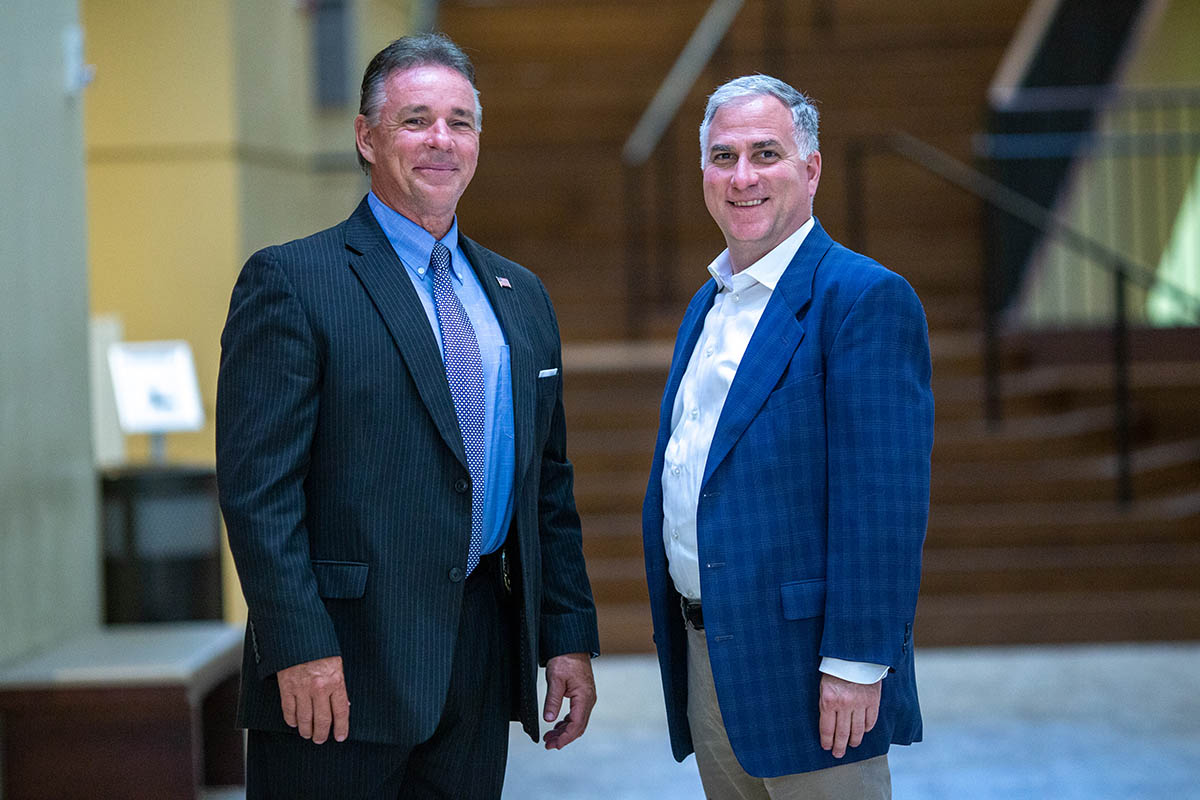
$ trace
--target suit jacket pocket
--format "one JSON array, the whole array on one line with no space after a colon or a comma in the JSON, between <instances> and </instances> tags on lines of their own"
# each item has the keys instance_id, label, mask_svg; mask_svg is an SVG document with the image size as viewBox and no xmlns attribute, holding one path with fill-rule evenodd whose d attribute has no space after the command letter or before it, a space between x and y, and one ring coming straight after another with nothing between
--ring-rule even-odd
<instances>
[{"instance_id":1,"label":"suit jacket pocket","mask_svg":"<svg viewBox=\"0 0 1200 800\"><path fill-rule=\"evenodd\" d=\"M797 403L823 402L824 372L804 376L786 379L783 384L776 387L768 396L766 402L767 406L771 408L785 407Z\"/></svg>"},{"instance_id":2,"label":"suit jacket pocket","mask_svg":"<svg viewBox=\"0 0 1200 800\"><path fill-rule=\"evenodd\" d=\"M784 583L780 586L783 610L784 619L801 619L822 616L824 612L826 581L821 578Z\"/></svg>"},{"instance_id":3,"label":"suit jacket pocket","mask_svg":"<svg viewBox=\"0 0 1200 800\"><path fill-rule=\"evenodd\" d=\"M360 598L364 595L368 571L368 564L360 562L314 560L310 563L317 582L319 596L328 599L353 599Z\"/></svg>"},{"instance_id":4,"label":"suit jacket pocket","mask_svg":"<svg viewBox=\"0 0 1200 800\"><path fill-rule=\"evenodd\" d=\"M557 395L559 376L552 376L540 377L536 379L536 390L537 418L539 425L546 425L552 415Z\"/></svg>"}]
</instances>

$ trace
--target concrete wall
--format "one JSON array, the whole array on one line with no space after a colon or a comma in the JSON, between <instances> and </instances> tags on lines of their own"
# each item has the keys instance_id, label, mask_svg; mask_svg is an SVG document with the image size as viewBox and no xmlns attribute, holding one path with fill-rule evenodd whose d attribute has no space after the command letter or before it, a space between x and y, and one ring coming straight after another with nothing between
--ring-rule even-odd
<instances>
[{"instance_id":1,"label":"concrete wall","mask_svg":"<svg viewBox=\"0 0 1200 800\"><path fill-rule=\"evenodd\" d=\"M0 184L0 340L0 632L0 662L36 649L99 623L99 555L95 480L91 458L87 344L88 292L86 257L82 109L85 99L66 95L63 31L78 24L77 0L6 0L0 30L0 52L5 53L5 69L0 74Z\"/></svg>"}]
</instances>

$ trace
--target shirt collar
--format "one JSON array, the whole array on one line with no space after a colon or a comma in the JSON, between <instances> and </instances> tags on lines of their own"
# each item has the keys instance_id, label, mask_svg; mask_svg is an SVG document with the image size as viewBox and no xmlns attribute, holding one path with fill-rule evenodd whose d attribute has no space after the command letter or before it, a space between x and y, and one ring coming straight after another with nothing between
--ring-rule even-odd
<instances>
[{"instance_id":1,"label":"shirt collar","mask_svg":"<svg viewBox=\"0 0 1200 800\"><path fill-rule=\"evenodd\" d=\"M431 253L435 244L439 241L447 247L451 254L451 273L462 283L464 264L457 256L458 238L457 217L455 216L448 233L439 240L419 225L385 204L371 191L367 197L369 206L400 260L422 280L426 277Z\"/></svg>"},{"instance_id":2,"label":"shirt collar","mask_svg":"<svg viewBox=\"0 0 1200 800\"><path fill-rule=\"evenodd\" d=\"M815 224L815 218L810 216L808 220L793 233L774 248L744 270L734 275L728 249L724 250L709 266L708 270L717 283L718 291L735 289L735 281L742 285L736 288L743 289L752 282L762 283L770 291L774 290L780 278Z\"/></svg>"}]
</instances>

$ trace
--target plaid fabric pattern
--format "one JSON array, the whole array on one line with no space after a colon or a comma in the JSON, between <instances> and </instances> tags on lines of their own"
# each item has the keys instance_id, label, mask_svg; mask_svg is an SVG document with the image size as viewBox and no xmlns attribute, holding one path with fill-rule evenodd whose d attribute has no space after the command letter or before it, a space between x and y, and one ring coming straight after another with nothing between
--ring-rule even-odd
<instances>
[{"instance_id":1,"label":"plaid fabric pattern","mask_svg":"<svg viewBox=\"0 0 1200 800\"><path fill-rule=\"evenodd\" d=\"M921 724L912 666L912 632L928 506L933 413L927 327L918 298L903 278L831 241L818 222L781 278L738 368L716 428L702 480L696 517L706 640L721 710L732 747L747 772L761 778L809 771L879 756L892 744L920 740ZM661 474L674 398L716 289L711 280L694 297L681 324L661 411L659 432L643 513L646 570L673 752L680 760L693 750L687 719L686 643L678 601L663 552ZM819 662L825 656L888 665L879 721L860 746L838 761L820 748L818 730Z\"/></svg>"}]
</instances>

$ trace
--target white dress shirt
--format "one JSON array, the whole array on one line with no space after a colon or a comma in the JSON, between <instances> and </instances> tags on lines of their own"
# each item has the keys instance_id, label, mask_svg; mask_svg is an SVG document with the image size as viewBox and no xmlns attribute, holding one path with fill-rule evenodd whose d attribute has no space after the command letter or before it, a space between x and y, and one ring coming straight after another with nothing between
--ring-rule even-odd
<instances>
[{"instance_id":1,"label":"white dress shirt","mask_svg":"<svg viewBox=\"0 0 1200 800\"><path fill-rule=\"evenodd\" d=\"M663 539L671 578L682 597L701 601L696 521L700 486L713 436L731 385L746 348L778 282L815 223L811 217L799 229L756 262L735 275L726 249L707 267L719 287L675 396L671 424L671 434L666 447L662 477L664 522ZM859 683L875 683L887 673L887 667L823 657L820 671Z\"/></svg>"}]
</instances>

